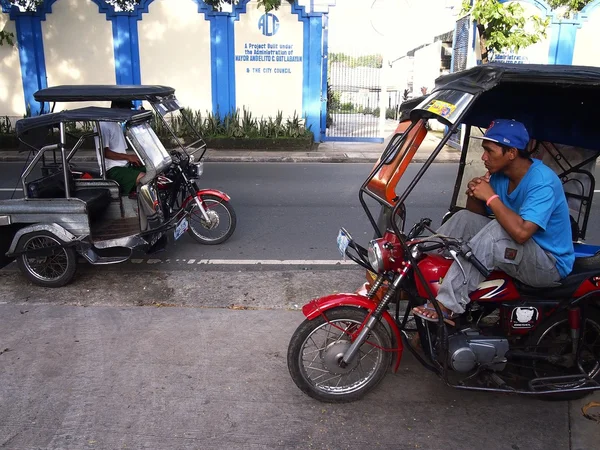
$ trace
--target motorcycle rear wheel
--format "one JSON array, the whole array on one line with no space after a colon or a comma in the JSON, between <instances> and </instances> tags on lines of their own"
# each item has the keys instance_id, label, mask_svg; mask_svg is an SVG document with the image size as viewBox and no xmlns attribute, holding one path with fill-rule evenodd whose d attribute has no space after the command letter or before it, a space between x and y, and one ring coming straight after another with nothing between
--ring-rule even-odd
<instances>
[{"instance_id":1,"label":"motorcycle rear wheel","mask_svg":"<svg viewBox=\"0 0 600 450\"><path fill-rule=\"evenodd\" d=\"M305 320L297 329L291 339L288 349L288 368L293 381L304 393L320 401L340 403L358 400L380 383L389 369L392 358L391 352L382 349L391 347L390 335L381 323L377 323L367 338L367 342L362 345L353 361L345 369L339 366L338 361L351 343L349 333L354 333L364 321L367 315L367 310L349 307L338 307L325 312L328 322L321 316L311 320ZM333 324L347 331L342 331Z\"/></svg>"},{"instance_id":2,"label":"motorcycle rear wheel","mask_svg":"<svg viewBox=\"0 0 600 450\"><path fill-rule=\"evenodd\" d=\"M574 362L573 367L561 367L545 362L537 362L533 364L532 374L535 378L552 376L573 375L580 373L579 364L586 374L596 381L600 381L600 310L590 308L586 314L586 319L581 328L582 344L579 355L579 361ZM537 328L528 340L527 346L534 351L560 356L569 354L573 342L571 338L567 312L566 311L557 315L555 319ZM557 393L540 397L544 399L560 401L582 398L592 392L561 392L557 389ZM564 388L574 387L573 383L565 383Z\"/></svg>"},{"instance_id":3,"label":"motorcycle rear wheel","mask_svg":"<svg viewBox=\"0 0 600 450\"><path fill-rule=\"evenodd\" d=\"M229 239L235 230L237 222L236 215L231 203L217 196L210 194L205 194L200 196L210 220L206 221L195 201L190 212L189 225L188 233L199 243L207 245L215 245L220 244Z\"/></svg>"}]
</instances>

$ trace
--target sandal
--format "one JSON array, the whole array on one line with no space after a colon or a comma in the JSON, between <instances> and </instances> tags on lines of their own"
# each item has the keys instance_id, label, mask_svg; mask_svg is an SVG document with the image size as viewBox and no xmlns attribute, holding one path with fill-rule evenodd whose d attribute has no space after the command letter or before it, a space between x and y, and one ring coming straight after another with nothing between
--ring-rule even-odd
<instances>
[{"instance_id":1,"label":"sandal","mask_svg":"<svg viewBox=\"0 0 600 450\"><path fill-rule=\"evenodd\" d=\"M430 322L438 322L438 318L436 310L431 303L427 303L426 305L413 308L412 311L413 315ZM459 315L451 311L445 311L442 307L441 309L442 313L444 322L451 326L455 326L455 322L451 319L453 319Z\"/></svg>"}]
</instances>

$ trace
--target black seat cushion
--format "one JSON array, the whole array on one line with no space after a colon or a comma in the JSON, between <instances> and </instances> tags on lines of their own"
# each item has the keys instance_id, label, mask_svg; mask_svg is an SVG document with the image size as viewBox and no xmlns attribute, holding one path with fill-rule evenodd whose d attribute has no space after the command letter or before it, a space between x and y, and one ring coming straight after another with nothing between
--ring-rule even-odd
<instances>
[{"instance_id":1,"label":"black seat cushion","mask_svg":"<svg viewBox=\"0 0 600 450\"><path fill-rule=\"evenodd\" d=\"M568 276L561 280L560 285L555 287L546 287L542 288L529 286L515 280L516 287L521 294L542 299L553 299L571 297L581 284L587 279L600 274L600 255L597 254L589 257L576 258L572 272Z\"/></svg>"},{"instance_id":2,"label":"black seat cushion","mask_svg":"<svg viewBox=\"0 0 600 450\"><path fill-rule=\"evenodd\" d=\"M87 206L88 213L91 219L97 217L107 208L111 201L111 194L109 189L101 188L91 188L89 189L84 189L80 190L76 193L75 197L85 202Z\"/></svg>"}]
</instances>

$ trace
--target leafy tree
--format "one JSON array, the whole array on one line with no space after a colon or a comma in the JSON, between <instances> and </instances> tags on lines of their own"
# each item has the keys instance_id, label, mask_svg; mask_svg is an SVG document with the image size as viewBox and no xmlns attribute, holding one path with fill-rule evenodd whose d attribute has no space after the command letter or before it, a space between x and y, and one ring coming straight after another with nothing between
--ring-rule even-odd
<instances>
[{"instance_id":1,"label":"leafy tree","mask_svg":"<svg viewBox=\"0 0 600 450\"><path fill-rule=\"evenodd\" d=\"M567 7L568 13L580 12L583 8L593 0L548 0L548 4L554 9L561 7Z\"/></svg>"},{"instance_id":2,"label":"leafy tree","mask_svg":"<svg viewBox=\"0 0 600 450\"><path fill-rule=\"evenodd\" d=\"M546 30L550 22L549 18L543 19L539 16L525 17L522 5L518 3L503 4L496 0L475 0L472 6L470 1L466 0L463 4L463 13L470 12L472 19L476 21L480 39L480 46L483 64L489 62L489 52L500 52L508 49L516 52L520 49L536 43L546 36ZM528 24L533 27L533 32L525 31Z\"/></svg>"}]
</instances>

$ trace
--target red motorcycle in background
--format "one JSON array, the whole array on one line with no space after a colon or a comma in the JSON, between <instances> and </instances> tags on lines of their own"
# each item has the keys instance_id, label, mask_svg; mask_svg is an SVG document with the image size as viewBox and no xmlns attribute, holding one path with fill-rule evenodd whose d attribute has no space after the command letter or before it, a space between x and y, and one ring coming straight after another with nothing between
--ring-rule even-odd
<instances>
[{"instance_id":1,"label":"red motorcycle in background","mask_svg":"<svg viewBox=\"0 0 600 450\"><path fill-rule=\"evenodd\" d=\"M600 69L570 67L567 77L564 67L548 66L534 70L514 65L482 66L438 79L433 94L403 104L400 127L360 190L359 199L377 235L365 250L343 228L338 236L338 249L367 270L367 284L356 293L336 294L310 301L302 310L306 318L292 336L288 350L288 367L293 380L303 392L321 401L345 402L359 399L383 379L391 366L397 372L405 345L424 367L438 374L447 385L461 389L526 394L554 399L578 398L600 387L600 247L583 244L594 190L593 168L600 153L600 141L591 126L587 133L574 134L570 131L594 115L590 105L600 100ZM466 205L466 198L462 195L470 178L486 171L476 166L481 154L480 146L470 145L469 137L498 116L521 120L536 117L530 145L531 156L543 159L561 178L572 214L573 238L577 258L572 273L557 287L544 289L529 287L497 271L490 273L472 253L466 242L443 236L423 236L430 231L431 219L421 219L408 233L404 233L405 201L451 136L462 126L463 140L461 159L449 216ZM474 265L486 278L470 296L471 302L451 327L445 322L434 296L451 263ZM435 118L448 127L443 139L402 195L396 195L395 187L427 133L427 121ZM440 317L436 324L410 315L411 309L430 300ZM382 204L382 212L377 222L365 202L365 194Z\"/></svg>"}]
</instances>

